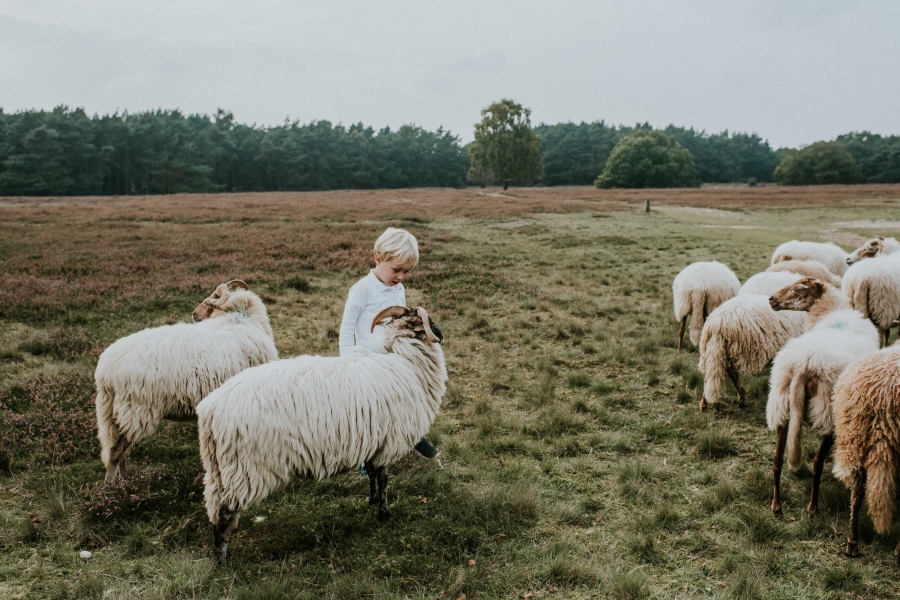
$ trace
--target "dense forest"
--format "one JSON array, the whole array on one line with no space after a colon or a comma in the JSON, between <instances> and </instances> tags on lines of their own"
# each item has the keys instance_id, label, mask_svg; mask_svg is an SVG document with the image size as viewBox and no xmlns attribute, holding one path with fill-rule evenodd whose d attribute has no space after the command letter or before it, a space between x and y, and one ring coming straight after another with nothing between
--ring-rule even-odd
<instances>
[{"instance_id":1,"label":"dense forest","mask_svg":"<svg viewBox=\"0 0 900 600\"><path fill-rule=\"evenodd\" d=\"M295 122L268 128L237 124L231 114L220 110L215 116L185 115L176 110L88 117L83 110L59 107L51 111L27 111L14 114L0 113L0 195L91 195L229 191L259 191L397 188L436 186L463 187L468 166L468 155L454 136L440 129L433 133L414 126L404 126L395 131L386 128L378 131L360 124L345 127L322 120L303 125Z\"/></svg>"},{"instance_id":2,"label":"dense forest","mask_svg":"<svg viewBox=\"0 0 900 600\"><path fill-rule=\"evenodd\" d=\"M458 137L442 129L432 132L413 125L376 130L359 123L346 127L325 121L291 122L272 127L238 124L231 113L221 110L214 115L186 115L175 109L88 117L84 110L59 107L53 110L6 113L0 109L0 195L105 195L199 192L271 191L465 186L470 158ZM591 185L603 169L612 150L620 140L639 129L652 129L648 123L618 127L601 122L541 124L534 128L542 143L543 177L534 183L550 185ZM774 149L756 134L722 132L714 134L669 125L664 131L692 153L701 182L769 182L788 149ZM845 145L860 166L862 182L883 183L900 182L900 136L885 137L864 132L842 135L835 141Z\"/></svg>"}]
</instances>

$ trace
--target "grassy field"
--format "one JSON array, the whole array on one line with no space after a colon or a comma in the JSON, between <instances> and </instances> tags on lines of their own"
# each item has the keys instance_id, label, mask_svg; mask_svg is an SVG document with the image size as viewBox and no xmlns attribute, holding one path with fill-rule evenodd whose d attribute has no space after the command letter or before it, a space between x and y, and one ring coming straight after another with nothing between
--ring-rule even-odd
<instances>
[{"instance_id":1,"label":"grassy field","mask_svg":"<svg viewBox=\"0 0 900 600\"><path fill-rule=\"evenodd\" d=\"M900 186L616 191L589 188L430 190L150 197L0 199L0 598L452 598L886 598L900 594L893 550L900 528L878 537L866 515L860 525L863 557L852 561L843 555L850 494L826 470L818 516L805 516L811 469L784 476L784 516L776 519L769 510L774 436L765 426L766 373L746 381L750 404L738 409L733 391L707 414L698 412L701 384L695 348L677 354L670 282L692 261L716 259L729 264L742 280L766 268L774 246L789 239L832 240L849 249L874 233L893 235L900 227ZM231 544L229 566L217 570L212 563L195 423L166 423L154 438L130 450L129 479L119 489L103 492L93 409L93 371L100 352L116 339L139 329L188 320L192 309L220 282L241 277L267 301L280 355L337 354L337 330L348 287L368 270L373 240L388 225L409 228L420 240L423 260L407 281L409 304L425 306L442 329L450 379L447 397L429 436L442 452L444 471L413 454L392 469L389 495L396 524L383 527L366 505L369 481L355 472L321 482L298 480L245 513ZM804 447L810 463L819 439L807 434Z\"/></svg>"}]
</instances>

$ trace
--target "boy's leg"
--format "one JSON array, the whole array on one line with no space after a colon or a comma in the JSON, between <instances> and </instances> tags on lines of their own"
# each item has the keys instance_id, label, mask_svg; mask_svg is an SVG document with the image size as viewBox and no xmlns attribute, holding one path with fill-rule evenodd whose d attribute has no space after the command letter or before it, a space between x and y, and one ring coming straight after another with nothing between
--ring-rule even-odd
<instances>
[{"instance_id":1,"label":"boy's leg","mask_svg":"<svg viewBox=\"0 0 900 600\"><path fill-rule=\"evenodd\" d=\"M414 447L416 451L420 453L423 456L430 459L436 457L439 453L437 449L425 438L423 437Z\"/></svg>"}]
</instances>

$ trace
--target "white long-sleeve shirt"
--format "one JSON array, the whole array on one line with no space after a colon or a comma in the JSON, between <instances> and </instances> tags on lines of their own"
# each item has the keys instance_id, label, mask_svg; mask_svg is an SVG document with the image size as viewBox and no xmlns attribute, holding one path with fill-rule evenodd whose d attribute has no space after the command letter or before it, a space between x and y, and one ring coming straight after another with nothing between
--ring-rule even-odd
<instances>
[{"instance_id":1,"label":"white long-sleeve shirt","mask_svg":"<svg viewBox=\"0 0 900 600\"><path fill-rule=\"evenodd\" d=\"M374 269L350 288L341 323L339 339L340 355L347 355L354 346L364 343L370 339L372 335L370 331L373 319L384 309L393 306L406 306L405 290L401 282L391 287L383 283L375 276Z\"/></svg>"}]
</instances>

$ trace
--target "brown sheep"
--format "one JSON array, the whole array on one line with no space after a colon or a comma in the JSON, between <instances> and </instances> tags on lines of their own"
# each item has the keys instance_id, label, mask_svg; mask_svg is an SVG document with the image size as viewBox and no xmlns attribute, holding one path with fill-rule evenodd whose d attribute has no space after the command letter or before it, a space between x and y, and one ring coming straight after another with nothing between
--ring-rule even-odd
<instances>
[{"instance_id":1,"label":"brown sheep","mask_svg":"<svg viewBox=\"0 0 900 600\"><path fill-rule=\"evenodd\" d=\"M834 390L833 412L836 436L834 474L851 489L851 522L846 547L846 555L853 557L858 556L858 519L864 497L868 495L868 508L877 532L884 533L889 529L895 516L897 493L897 477L900 466L900 345L896 344L861 359L848 366L838 380ZM895 549L895 555L900 562L900 543Z\"/></svg>"}]
</instances>

